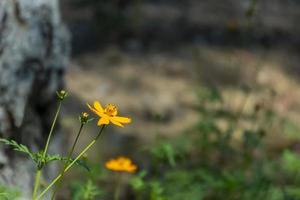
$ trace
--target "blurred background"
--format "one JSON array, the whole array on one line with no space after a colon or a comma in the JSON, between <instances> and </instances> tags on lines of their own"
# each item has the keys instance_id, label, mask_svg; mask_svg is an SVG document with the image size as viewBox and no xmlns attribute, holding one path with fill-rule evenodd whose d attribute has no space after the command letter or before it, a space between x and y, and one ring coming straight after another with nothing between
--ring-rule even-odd
<instances>
[{"instance_id":1,"label":"blurred background","mask_svg":"<svg viewBox=\"0 0 300 200\"><path fill-rule=\"evenodd\" d=\"M71 33L72 52L71 62L65 77L66 88L71 94L64 105L62 123L70 145L79 126L77 117L80 112L87 110L85 103L99 100L102 104L113 103L119 106L120 116L129 116L133 119L132 123L124 128L109 127L95 149L89 153L87 162L90 166L92 172L88 173L83 169L78 168L70 174L60 195L60 199L105 199L111 199L114 188L114 180L109 172L103 168L104 162L114 156L123 155L130 157L139 167L138 173L127 177L123 184L121 199L155 200L246 199L300 199L300 181L298 175L300 164L300 134L299 130L300 116L299 64L300 38L300 2L296 0L184 0L61 0L61 15ZM98 129L94 123L90 123L84 131L77 152L88 143ZM94 191L89 193L87 187Z\"/></svg>"}]
</instances>

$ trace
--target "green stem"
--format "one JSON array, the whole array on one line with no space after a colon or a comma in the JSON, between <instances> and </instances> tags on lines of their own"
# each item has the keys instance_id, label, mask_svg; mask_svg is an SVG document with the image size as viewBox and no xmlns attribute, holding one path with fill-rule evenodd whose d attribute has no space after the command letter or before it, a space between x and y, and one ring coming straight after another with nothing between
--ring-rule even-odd
<instances>
[{"instance_id":1,"label":"green stem","mask_svg":"<svg viewBox=\"0 0 300 200\"><path fill-rule=\"evenodd\" d=\"M117 173L117 181L115 190L114 195L114 200L119 200L121 188L121 180L122 174L121 173Z\"/></svg>"},{"instance_id":2,"label":"green stem","mask_svg":"<svg viewBox=\"0 0 300 200\"><path fill-rule=\"evenodd\" d=\"M40 179L41 175L41 171L39 168L36 173L35 182L33 193L32 198L32 200L34 200L38 190Z\"/></svg>"},{"instance_id":3,"label":"green stem","mask_svg":"<svg viewBox=\"0 0 300 200\"><path fill-rule=\"evenodd\" d=\"M55 125L56 124L59 113L60 112L61 104L62 101L59 101L59 104L53 121L51 126L50 131L48 135L47 141L44 149L42 159L39 164L42 166L37 166L37 170L36 175L34 187L32 198L34 200L38 191L40 183L40 181L42 170L44 163L44 159L48 150L49 145L50 141Z\"/></svg>"},{"instance_id":4,"label":"green stem","mask_svg":"<svg viewBox=\"0 0 300 200\"><path fill-rule=\"evenodd\" d=\"M68 165L72 155L73 155L74 150L77 143L82 130L84 125L82 122L81 125L79 129L78 133L75 140L69 153L65 164L60 173L61 175L61 179L57 184L56 188L54 189L52 193L51 200L54 200L55 196L61 185L65 170Z\"/></svg>"},{"instance_id":5,"label":"green stem","mask_svg":"<svg viewBox=\"0 0 300 200\"><path fill-rule=\"evenodd\" d=\"M54 121L53 122L51 126L50 132L48 136L46 144L44 149L43 156L44 159L47 153L51 137L56 123L58 116L58 115L60 111L61 105L61 101L59 101L59 103L57 111L55 115Z\"/></svg>"},{"instance_id":6,"label":"green stem","mask_svg":"<svg viewBox=\"0 0 300 200\"><path fill-rule=\"evenodd\" d=\"M103 125L98 134L92 142L88 145L87 146L71 163L65 168L64 173L66 173L76 162L78 160L94 145L100 136L103 131L103 130L105 126L106 125ZM62 174L60 174L43 190L42 193L34 200L38 200L41 199L50 188L62 177Z\"/></svg>"}]
</instances>

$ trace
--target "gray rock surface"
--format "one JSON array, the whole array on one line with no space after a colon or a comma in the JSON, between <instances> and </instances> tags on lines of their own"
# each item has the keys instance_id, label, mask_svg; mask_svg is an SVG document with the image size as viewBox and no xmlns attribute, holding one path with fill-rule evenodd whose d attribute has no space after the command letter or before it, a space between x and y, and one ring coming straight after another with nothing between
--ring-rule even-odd
<instances>
[{"instance_id":1,"label":"gray rock surface","mask_svg":"<svg viewBox=\"0 0 300 200\"><path fill-rule=\"evenodd\" d=\"M63 75L69 60L69 34L65 27L62 23L59 11L59 4L58 0L0 0L0 131L1 137L13 139L28 146L35 151L43 147L53 118L57 103L55 93L55 91L61 88L63 84ZM35 167L31 161L26 157L7 149L4 145L0 144L0 185L2 184L19 188L23 195L23 199L30 199L34 179ZM50 150L55 149L56 154L60 148L61 134L56 134ZM53 169L43 176L47 178L52 177L55 169Z\"/></svg>"}]
</instances>

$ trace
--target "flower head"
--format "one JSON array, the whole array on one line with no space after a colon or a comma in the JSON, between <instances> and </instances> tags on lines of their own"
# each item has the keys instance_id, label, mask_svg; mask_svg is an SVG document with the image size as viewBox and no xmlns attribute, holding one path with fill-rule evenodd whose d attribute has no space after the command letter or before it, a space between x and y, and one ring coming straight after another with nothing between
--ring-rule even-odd
<instances>
[{"instance_id":1,"label":"flower head","mask_svg":"<svg viewBox=\"0 0 300 200\"><path fill-rule=\"evenodd\" d=\"M82 112L79 117L79 119L80 123L84 125L84 124L88 123L91 119L89 119L89 114L85 112Z\"/></svg>"},{"instance_id":2,"label":"flower head","mask_svg":"<svg viewBox=\"0 0 300 200\"><path fill-rule=\"evenodd\" d=\"M133 173L137 170L137 166L133 163L131 159L126 157L121 156L114 159L112 159L106 162L105 165L106 168L113 171L124 172Z\"/></svg>"},{"instance_id":3,"label":"flower head","mask_svg":"<svg viewBox=\"0 0 300 200\"><path fill-rule=\"evenodd\" d=\"M100 126L101 125L105 125L110 123L110 122L118 126L123 127L125 126L122 124L126 124L131 122L131 119L127 117L121 117L116 115L118 115L118 111L117 107L113 104L107 104L105 108L102 107L99 101L95 101L93 105L93 107L88 104L87 105L92 111L100 117L100 118L97 124Z\"/></svg>"},{"instance_id":4,"label":"flower head","mask_svg":"<svg viewBox=\"0 0 300 200\"><path fill-rule=\"evenodd\" d=\"M56 92L58 99L62 101L63 100L68 96L68 94L65 90L61 90Z\"/></svg>"}]
</instances>

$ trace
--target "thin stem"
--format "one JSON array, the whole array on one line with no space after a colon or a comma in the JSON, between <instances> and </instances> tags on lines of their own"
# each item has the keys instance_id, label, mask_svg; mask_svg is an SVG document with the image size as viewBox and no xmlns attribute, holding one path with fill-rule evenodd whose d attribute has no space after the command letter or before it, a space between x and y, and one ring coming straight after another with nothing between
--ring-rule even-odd
<instances>
[{"instance_id":1,"label":"thin stem","mask_svg":"<svg viewBox=\"0 0 300 200\"><path fill-rule=\"evenodd\" d=\"M55 125L57 121L58 116L61 108L61 102L63 101L59 101L59 104L53 121L51 126L50 131L48 135L47 141L44 149L42 159L39 164L41 164L41 166L37 166L37 170L36 175L34 187L32 198L34 200L38 191L40 183L41 174L42 172L42 168L44 164L44 159L47 153L50 141Z\"/></svg>"},{"instance_id":2,"label":"thin stem","mask_svg":"<svg viewBox=\"0 0 300 200\"><path fill-rule=\"evenodd\" d=\"M51 200L54 200L55 196L61 185L63 177L64 177L64 173L66 168L67 167L72 155L73 155L74 150L77 143L82 130L84 125L82 122L81 125L79 129L78 133L75 140L69 153L65 164L60 173L61 175L61 179L57 184L56 188L54 189L52 193Z\"/></svg>"},{"instance_id":3,"label":"thin stem","mask_svg":"<svg viewBox=\"0 0 300 200\"><path fill-rule=\"evenodd\" d=\"M122 178L122 174L121 173L117 173L117 181L115 190L114 195L114 200L119 200L121 188L121 184L122 180L121 182Z\"/></svg>"},{"instance_id":4,"label":"thin stem","mask_svg":"<svg viewBox=\"0 0 300 200\"><path fill-rule=\"evenodd\" d=\"M44 159L47 153L51 137L56 123L58 117L59 111L60 113L61 103L63 101L59 101L59 103L57 111L55 115L54 121L53 122L51 126L50 132L48 136L46 144L44 149L43 156Z\"/></svg>"},{"instance_id":5,"label":"thin stem","mask_svg":"<svg viewBox=\"0 0 300 200\"><path fill-rule=\"evenodd\" d=\"M40 178L41 176L41 171L39 168L36 173L35 179L35 183L32 197L32 200L34 200L38 190Z\"/></svg>"},{"instance_id":6,"label":"thin stem","mask_svg":"<svg viewBox=\"0 0 300 200\"><path fill-rule=\"evenodd\" d=\"M98 134L92 142L88 145L86 147L70 164L65 168L64 173L66 173L76 162L78 160L93 146L101 135L102 131L103 132L105 125L103 125ZM50 188L62 177L62 174L59 174L43 191L35 200L37 200L41 199Z\"/></svg>"}]
</instances>

